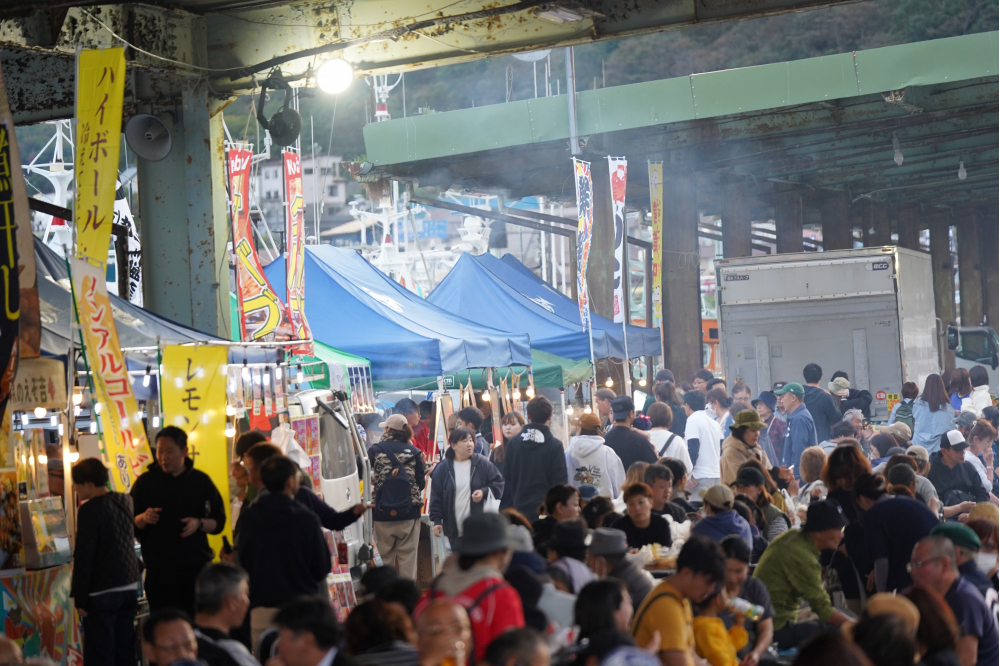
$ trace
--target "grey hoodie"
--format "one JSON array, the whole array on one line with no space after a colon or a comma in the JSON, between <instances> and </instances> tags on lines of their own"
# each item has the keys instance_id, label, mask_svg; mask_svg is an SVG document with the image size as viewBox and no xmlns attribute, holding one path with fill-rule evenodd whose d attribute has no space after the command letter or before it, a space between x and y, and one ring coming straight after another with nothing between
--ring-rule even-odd
<instances>
[{"instance_id":1,"label":"grey hoodie","mask_svg":"<svg viewBox=\"0 0 1000 666\"><path fill-rule=\"evenodd\" d=\"M568 482L576 488L587 483L598 487L598 494L612 499L618 496L626 477L623 465L617 454L605 444L603 436L581 435L573 438L565 454Z\"/></svg>"}]
</instances>

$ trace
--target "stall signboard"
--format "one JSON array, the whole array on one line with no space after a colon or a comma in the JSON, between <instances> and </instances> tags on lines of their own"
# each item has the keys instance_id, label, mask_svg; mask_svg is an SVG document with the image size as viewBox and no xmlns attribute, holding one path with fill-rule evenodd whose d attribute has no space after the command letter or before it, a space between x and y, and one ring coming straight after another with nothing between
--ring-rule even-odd
<instances>
[{"instance_id":1,"label":"stall signboard","mask_svg":"<svg viewBox=\"0 0 1000 666\"><path fill-rule=\"evenodd\" d=\"M650 198L650 207L652 219L652 242L653 246L652 263L652 270L653 318L662 318L662 238L663 216L663 162L649 162L648 167Z\"/></svg>"},{"instance_id":2,"label":"stall signboard","mask_svg":"<svg viewBox=\"0 0 1000 666\"><path fill-rule=\"evenodd\" d=\"M265 275L254 244L251 227L249 189L251 174L252 151L234 148L227 151L227 159L233 228L233 249L236 259L237 292L241 315L241 333L243 341L269 341L290 339L292 330L285 306L277 296Z\"/></svg>"},{"instance_id":3,"label":"stall signboard","mask_svg":"<svg viewBox=\"0 0 1000 666\"><path fill-rule=\"evenodd\" d=\"M0 417L5 413L12 382L16 369L19 348L20 296L16 241L15 235L17 226L14 182L15 176L12 164L11 142L13 134L11 125L0 125L0 232L0 270L3 280L2 288L4 300L3 311L0 317Z\"/></svg>"},{"instance_id":4,"label":"stall signboard","mask_svg":"<svg viewBox=\"0 0 1000 666\"><path fill-rule=\"evenodd\" d=\"M194 466L208 475L221 494L226 511L226 527L219 535L209 535L209 543L216 552L221 551L223 535L232 541L228 451L226 434L227 378L228 349L222 346L200 345L196 346L168 346L164 348L161 363L161 396L164 423L179 427L187 433L189 454L194 461Z\"/></svg>"},{"instance_id":5,"label":"stall signboard","mask_svg":"<svg viewBox=\"0 0 1000 666\"><path fill-rule=\"evenodd\" d=\"M24 564L23 542L19 508L20 494L17 460L15 448L17 443L12 436L11 413L9 410L0 420L0 576L23 570Z\"/></svg>"},{"instance_id":6,"label":"stall signboard","mask_svg":"<svg viewBox=\"0 0 1000 666\"><path fill-rule=\"evenodd\" d=\"M72 258L70 262L75 310L82 335L97 400L101 406L98 417L102 429L104 449L109 466L114 470L110 475L115 491L128 492L138 476L144 472L153 459L120 344L106 285L105 271L84 259Z\"/></svg>"},{"instance_id":7,"label":"stall signboard","mask_svg":"<svg viewBox=\"0 0 1000 666\"><path fill-rule=\"evenodd\" d=\"M4 144L0 166L0 179L9 179L9 193L3 187L5 200L3 215L6 221L12 215L17 227L16 233L19 297L19 358L36 358L40 355L41 337L40 309L36 277L34 238L30 223L30 213L27 193L15 131L7 129L15 127L6 92L2 72L0 72L0 130L3 134L0 144Z\"/></svg>"},{"instance_id":8,"label":"stall signboard","mask_svg":"<svg viewBox=\"0 0 1000 666\"><path fill-rule=\"evenodd\" d=\"M319 415L311 415L291 417L291 427L294 433L296 441L310 459L310 469L306 471L312 479L314 492L321 494L321 471L320 430Z\"/></svg>"},{"instance_id":9,"label":"stall signboard","mask_svg":"<svg viewBox=\"0 0 1000 666\"><path fill-rule=\"evenodd\" d=\"M76 89L75 208L74 213L78 256L85 257L103 269L107 264L112 224L114 219L119 159L122 111L124 98L125 64L124 47L80 50L77 58Z\"/></svg>"},{"instance_id":10,"label":"stall signboard","mask_svg":"<svg viewBox=\"0 0 1000 666\"><path fill-rule=\"evenodd\" d=\"M50 659L61 666L83 666L81 625L70 596L72 572L72 565L66 564L61 566L29 572L21 575L0 578L0 595L2 599L1 613L5 637L19 645L24 657L42 657Z\"/></svg>"},{"instance_id":11,"label":"stall signboard","mask_svg":"<svg viewBox=\"0 0 1000 666\"><path fill-rule=\"evenodd\" d=\"M10 393L9 409L17 411L30 411L37 407L49 409L63 409L67 405L65 368L59 360L52 358L20 358Z\"/></svg>"},{"instance_id":12,"label":"stall signboard","mask_svg":"<svg viewBox=\"0 0 1000 666\"><path fill-rule=\"evenodd\" d=\"M286 280L287 297L286 301L295 339L306 340L312 338L305 313L305 276L304 272L305 252L305 233L303 207L304 203L300 154L292 151L283 151L283 159L287 216L286 235L287 241ZM292 354L313 355L312 343L289 349Z\"/></svg>"},{"instance_id":13,"label":"stall signboard","mask_svg":"<svg viewBox=\"0 0 1000 666\"><path fill-rule=\"evenodd\" d=\"M593 200L592 181L590 163L574 159L574 169L578 216L577 248L577 272L578 294L582 328L584 332L590 331L590 314L586 275L592 237L593 215Z\"/></svg>"},{"instance_id":14,"label":"stall signboard","mask_svg":"<svg viewBox=\"0 0 1000 666\"><path fill-rule=\"evenodd\" d=\"M625 213L625 203L627 176L627 162L625 158L608 157L614 231L613 266L613 322L624 323L627 311L626 297L630 293L627 243L627 227Z\"/></svg>"}]
</instances>

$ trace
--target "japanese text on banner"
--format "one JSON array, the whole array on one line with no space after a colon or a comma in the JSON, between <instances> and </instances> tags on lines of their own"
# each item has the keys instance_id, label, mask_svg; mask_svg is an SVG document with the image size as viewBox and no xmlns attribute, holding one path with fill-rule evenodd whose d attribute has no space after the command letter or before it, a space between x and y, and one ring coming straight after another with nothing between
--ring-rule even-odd
<instances>
[{"instance_id":1,"label":"japanese text on banner","mask_svg":"<svg viewBox=\"0 0 1000 666\"><path fill-rule=\"evenodd\" d=\"M0 288L3 293L4 304L0 319L0 418L4 414L17 366L19 346L20 298L18 260L15 235L17 226L14 182L16 177L11 159L11 137L8 125L0 125L0 232L0 274L4 280ZM21 224L30 224L26 219Z\"/></svg>"},{"instance_id":2,"label":"japanese text on banner","mask_svg":"<svg viewBox=\"0 0 1000 666\"><path fill-rule=\"evenodd\" d=\"M77 256L86 257L103 268L107 263L114 206L118 169L125 72L124 49L119 47L94 50L81 50L77 59L75 179L76 187L74 218L77 238Z\"/></svg>"},{"instance_id":3,"label":"japanese text on banner","mask_svg":"<svg viewBox=\"0 0 1000 666\"><path fill-rule=\"evenodd\" d=\"M128 492L136 479L152 461L152 456L123 356L107 291L105 270L82 259L74 258L70 260L73 283L73 293L77 318L82 332L87 357L97 395L95 399L102 404L99 418L103 434L103 443L109 464L113 469L111 479L117 491Z\"/></svg>"},{"instance_id":4,"label":"japanese text on banner","mask_svg":"<svg viewBox=\"0 0 1000 666\"><path fill-rule=\"evenodd\" d=\"M244 149L229 149L227 153L233 232L234 251L236 258L237 295L239 300L242 317L240 322L242 339L246 341L265 340L289 340L292 334L285 306L277 296L264 274L253 240L251 231L249 190L252 152Z\"/></svg>"},{"instance_id":5,"label":"japanese text on banner","mask_svg":"<svg viewBox=\"0 0 1000 666\"><path fill-rule=\"evenodd\" d=\"M592 234L593 215L592 184L590 163L574 159L574 169L578 216L577 253L577 275L579 304L583 331L588 331L590 327L590 319L589 302L587 286L587 265L589 257Z\"/></svg>"},{"instance_id":6,"label":"japanese text on banner","mask_svg":"<svg viewBox=\"0 0 1000 666\"><path fill-rule=\"evenodd\" d=\"M227 422L227 374L228 349L221 346L168 346L163 350L160 388L164 421L187 432L189 452L194 462L194 467L207 474L221 494L226 511L226 526L219 535L208 535L209 543L216 552L221 551L223 535L232 542L231 510L229 491L228 441L225 433Z\"/></svg>"},{"instance_id":7,"label":"japanese text on banner","mask_svg":"<svg viewBox=\"0 0 1000 666\"><path fill-rule=\"evenodd\" d=\"M613 321L618 324L625 321L627 306L625 300L630 292L629 281L628 256L626 239L627 227L625 216L625 201L627 177L627 161L623 158L608 157L610 182L612 200L614 231L614 240L613 263L614 268L613 291Z\"/></svg>"},{"instance_id":8,"label":"japanese text on banner","mask_svg":"<svg viewBox=\"0 0 1000 666\"><path fill-rule=\"evenodd\" d=\"M305 294L304 275L305 247L305 236L303 206L304 199L302 185L301 163L299 153L284 151L283 158L286 197L287 205L287 221L286 236L287 240L286 279L287 296L286 301L293 329L294 339L308 339L312 337L306 318L304 298ZM308 344L290 349L293 354L313 355L312 345Z\"/></svg>"},{"instance_id":9,"label":"japanese text on banner","mask_svg":"<svg viewBox=\"0 0 1000 666\"><path fill-rule=\"evenodd\" d=\"M653 246L652 263L653 318L662 318L662 239L663 217L663 167L662 162L649 162L648 166L650 197L650 207L652 218L652 242Z\"/></svg>"}]
</instances>

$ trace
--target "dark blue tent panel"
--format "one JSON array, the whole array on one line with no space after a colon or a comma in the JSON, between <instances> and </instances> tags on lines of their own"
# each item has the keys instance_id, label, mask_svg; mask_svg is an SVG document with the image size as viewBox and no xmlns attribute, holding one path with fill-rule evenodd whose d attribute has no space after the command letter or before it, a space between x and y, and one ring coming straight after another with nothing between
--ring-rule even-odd
<instances>
[{"instance_id":1,"label":"dark blue tent panel","mask_svg":"<svg viewBox=\"0 0 1000 666\"><path fill-rule=\"evenodd\" d=\"M579 325L573 325L557 315L552 305L543 299L531 300L505 283L481 265L472 254L464 253L449 273L428 297L428 301L446 310L483 325L496 327L512 333L529 334L532 348L574 360L589 360L591 356L589 337ZM594 358L603 358L623 353L620 344L604 332L594 330Z\"/></svg>"},{"instance_id":2,"label":"dark blue tent panel","mask_svg":"<svg viewBox=\"0 0 1000 666\"><path fill-rule=\"evenodd\" d=\"M514 335L469 321L425 301L393 281L354 251L321 245L306 247L305 275L306 291L306 316L315 339L349 353L368 358L371 363L373 380L402 379L440 375L474 367L504 367L517 364L531 365L529 341L527 335ZM266 275L279 296L285 293L285 261L280 258L265 268Z\"/></svg>"},{"instance_id":3,"label":"dark blue tent panel","mask_svg":"<svg viewBox=\"0 0 1000 666\"><path fill-rule=\"evenodd\" d=\"M580 316L578 304L542 280L511 255L506 253L501 261L489 253L475 257L477 261L501 280L531 300L542 299L554 309L555 314L576 326L580 326ZM628 355L633 358L641 356L661 356L660 330L656 328L645 328L628 324L627 331ZM604 331L618 343L617 352L610 355L620 358L624 357L622 325L592 312L591 317L595 337L598 331Z\"/></svg>"}]
</instances>

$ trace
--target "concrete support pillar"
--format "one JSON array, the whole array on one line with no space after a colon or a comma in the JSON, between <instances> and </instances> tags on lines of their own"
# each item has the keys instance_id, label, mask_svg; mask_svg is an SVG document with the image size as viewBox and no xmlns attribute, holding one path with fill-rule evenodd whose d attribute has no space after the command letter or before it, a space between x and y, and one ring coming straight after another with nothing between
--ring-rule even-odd
<instances>
[{"instance_id":1,"label":"concrete support pillar","mask_svg":"<svg viewBox=\"0 0 1000 666\"><path fill-rule=\"evenodd\" d=\"M222 115L211 113L209 91L203 83L183 90L177 121L174 126L172 151L164 160L152 162L139 158L137 163L140 195L140 232L143 248L144 307L177 322L225 338L230 337L229 270L226 248L229 228L224 170Z\"/></svg>"},{"instance_id":2,"label":"concrete support pillar","mask_svg":"<svg viewBox=\"0 0 1000 666\"><path fill-rule=\"evenodd\" d=\"M664 200L671 204L664 206L662 298L664 315L662 325L664 352L664 367L671 369L679 381L687 381L702 365L701 299L700 295L697 193L694 177L669 175L664 177Z\"/></svg>"},{"instance_id":3,"label":"concrete support pillar","mask_svg":"<svg viewBox=\"0 0 1000 666\"><path fill-rule=\"evenodd\" d=\"M947 213L938 213L933 216L930 222L930 241L936 316L940 320L942 329L956 320L955 305L953 263L950 250L949 231L950 220ZM943 338L939 343L944 354L946 371L954 368L954 353L946 350Z\"/></svg>"},{"instance_id":4,"label":"concrete support pillar","mask_svg":"<svg viewBox=\"0 0 1000 666\"><path fill-rule=\"evenodd\" d=\"M968 210L959 212L955 221L959 270L959 285L961 322L963 326L976 326L982 322L984 315L984 298L981 245L976 213Z\"/></svg>"},{"instance_id":5,"label":"concrete support pillar","mask_svg":"<svg viewBox=\"0 0 1000 666\"><path fill-rule=\"evenodd\" d=\"M741 181L725 186L722 191L722 222L723 254L725 258L752 256L752 249L751 231L752 229L749 200L746 183Z\"/></svg>"},{"instance_id":6,"label":"concrete support pillar","mask_svg":"<svg viewBox=\"0 0 1000 666\"><path fill-rule=\"evenodd\" d=\"M838 191L821 201L820 206L824 251L853 248L852 220L850 192L845 191Z\"/></svg>"},{"instance_id":7,"label":"concrete support pillar","mask_svg":"<svg viewBox=\"0 0 1000 666\"><path fill-rule=\"evenodd\" d=\"M919 235L921 212L918 206L911 205L904 205L897 210L897 246L913 250L920 250Z\"/></svg>"},{"instance_id":8,"label":"concrete support pillar","mask_svg":"<svg viewBox=\"0 0 1000 666\"><path fill-rule=\"evenodd\" d=\"M1000 330L1000 321L998 321L998 307L1000 307L1000 282L998 248L1000 248L1000 221L997 216L999 201L993 200L992 204L980 217L978 221L982 246L982 271L984 275L984 292L985 311L988 325L995 330Z\"/></svg>"},{"instance_id":9,"label":"concrete support pillar","mask_svg":"<svg viewBox=\"0 0 1000 666\"><path fill-rule=\"evenodd\" d=\"M593 227L591 245L587 268L588 293L591 312L609 318L613 317L613 287L614 267L613 252L615 236L613 210L609 176L608 163L606 159L601 158L591 161L591 171L593 186Z\"/></svg>"},{"instance_id":10,"label":"concrete support pillar","mask_svg":"<svg viewBox=\"0 0 1000 666\"><path fill-rule=\"evenodd\" d=\"M865 247L876 247L891 245L891 236L889 220L888 204L866 201L860 204L861 208L863 238Z\"/></svg>"},{"instance_id":11,"label":"concrete support pillar","mask_svg":"<svg viewBox=\"0 0 1000 666\"><path fill-rule=\"evenodd\" d=\"M775 213L777 253L798 253L803 252L803 206L801 194L797 191L780 192L776 198L774 208Z\"/></svg>"}]
</instances>

